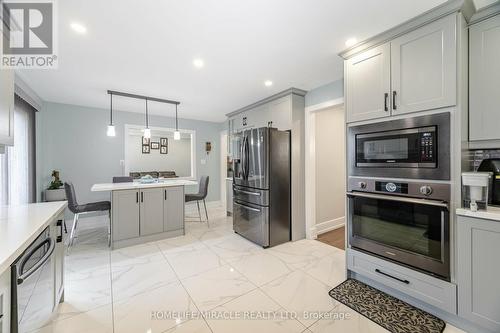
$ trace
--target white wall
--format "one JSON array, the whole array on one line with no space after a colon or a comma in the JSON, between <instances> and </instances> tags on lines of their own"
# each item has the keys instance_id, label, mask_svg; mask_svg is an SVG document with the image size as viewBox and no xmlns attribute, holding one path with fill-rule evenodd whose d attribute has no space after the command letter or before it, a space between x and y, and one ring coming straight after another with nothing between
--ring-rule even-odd
<instances>
[{"instance_id":1,"label":"white wall","mask_svg":"<svg viewBox=\"0 0 500 333\"><path fill-rule=\"evenodd\" d=\"M191 176L191 139L184 139L178 140L168 139L168 154L160 154L160 150L151 149L149 154L142 154L142 136L131 134L129 136L129 143L127 149L127 164L130 172L153 171L175 171L177 176L182 177L187 177ZM152 135L151 142L160 142L160 137Z\"/></svg>"},{"instance_id":2,"label":"white wall","mask_svg":"<svg viewBox=\"0 0 500 333\"><path fill-rule=\"evenodd\" d=\"M315 117L315 121L316 183L316 230L320 233L330 230L344 223L345 215L345 194L346 190L345 185L345 146L344 123L344 112L343 108L331 108L325 110L316 112Z\"/></svg>"}]
</instances>

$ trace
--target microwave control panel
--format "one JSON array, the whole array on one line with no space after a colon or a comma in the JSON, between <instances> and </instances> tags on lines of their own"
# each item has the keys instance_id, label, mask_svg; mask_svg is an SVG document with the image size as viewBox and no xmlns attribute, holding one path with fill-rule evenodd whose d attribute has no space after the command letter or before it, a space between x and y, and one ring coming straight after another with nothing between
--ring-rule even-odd
<instances>
[{"instance_id":1,"label":"microwave control panel","mask_svg":"<svg viewBox=\"0 0 500 333\"><path fill-rule=\"evenodd\" d=\"M421 162L433 162L435 159L436 153L436 149L435 142L436 144L435 136L436 132L432 131L427 131L429 132L424 132L420 133L420 146Z\"/></svg>"}]
</instances>

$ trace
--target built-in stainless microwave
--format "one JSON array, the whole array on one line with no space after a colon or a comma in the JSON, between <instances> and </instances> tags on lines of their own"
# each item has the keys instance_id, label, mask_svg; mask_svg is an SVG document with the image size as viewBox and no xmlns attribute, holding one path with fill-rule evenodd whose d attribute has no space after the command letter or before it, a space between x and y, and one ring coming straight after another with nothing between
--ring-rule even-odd
<instances>
[{"instance_id":1,"label":"built-in stainless microwave","mask_svg":"<svg viewBox=\"0 0 500 333\"><path fill-rule=\"evenodd\" d=\"M390 177L449 180L450 163L450 121L449 112L440 114L388 121L365 125L349 127L348 151L349 159L349 176Z\"/></svg>"}]
</instances>

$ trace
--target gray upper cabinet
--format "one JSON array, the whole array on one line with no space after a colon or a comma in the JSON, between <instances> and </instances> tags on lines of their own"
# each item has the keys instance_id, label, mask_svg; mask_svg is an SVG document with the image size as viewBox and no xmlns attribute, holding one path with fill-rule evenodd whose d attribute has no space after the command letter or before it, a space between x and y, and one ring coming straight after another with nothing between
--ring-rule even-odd
<instances>
[{"instance_id":1,"label":"gray upper cabinet","mask_svg":"<svg viewBox=\"0 0 500 333\"><path fill-rule=\"evenodd\" d=\"M14 70L0 69L0 145L10 146L14 144Z\"/></svg>"},{"instance_id":2,"label":"gray upper cabinet","mask_svg":"<svg viewBox=\"0 0 500 333\"><path fill-rule=\"evenodd\" d=\"M500 285L498 281L500 274L500 266L498 257L500 253L500 222L459 216L457 221L458 227L457 234L458 264L457 275L459 303L459 315L493 332L500 332Z\"/></svg>"},{"instance_id":3,"label":"gray upper cabinet","mask_svg":"<svg viewBox=\"0 0 500 333\"><path fill-rule=\"evenodd\" d=\"M112 207L112 216L113 222L112 235L113 241L116 241L139 237L139 223L140 215L139 192L138 190L121 190L121 191L112 191L112 198L113 202Z\"/></svg>"},{"instance_id":4,"label":"gray upper cabinet","mask_svg":"<svg viewBox=\"0 0 500 333\"><path fill-rule=\"evenodd\" d=\"M140 192L140 235L145 236L160 233L164 231L163 224L164 213L163 209L164 199L164 189L160 188L152 188L150 189L142 189Z\"/></svg>"},{"instance_id":5,"label":"gray upper cabinet","mask_svg":"<svg viewBox=\"0 0 500 333\"><path fill-rule=\"evenodd\" d=\"M457 88L456 79L457 54L456 41L456 15L451 15L424 26L391 41L391 82L393 98L392 114L402 114L456 105L456 92Z\"/></svg>"},{"instance_id":6,"label":"gray upper cabinet","mask_svg":"<svg viewBox=\"0 0 500 333\"><path fill-rule=\"evenodd\" d=\"M184 228L184 189L183 185L178 187L169 187L163 189L163 198L164 202L163 207L163 227L164 231L170 231L179 230ZM182 207L182 209L178 208Z\"/></svg>"},{"instance_id":7,"label":"gray upper cabinet","mask_svg":"<svg viewBox=\"0 0 500 333\"><path fill-rule=\"evenodd\" d=\"M364 52L351 58L346 61L346 99L348 107L347 112L347 121L352 122L384 117L390 115L390 100L389 95L391 90L390 83L390 44L385 44Z\"/></svg>"},{"instance_id":8,"label":"gray upper cabinet","mask_svg":"<svg viewBox=\"0 0 500 333\"><path fill-rule=\"evenodd\" d=\"M498 126L500 122L500 26L500 15L499 15L473 25L470 30L469 99L469 119L470 141L489 140L500 140L500 132Z\"/></svg>"}]
</instances>

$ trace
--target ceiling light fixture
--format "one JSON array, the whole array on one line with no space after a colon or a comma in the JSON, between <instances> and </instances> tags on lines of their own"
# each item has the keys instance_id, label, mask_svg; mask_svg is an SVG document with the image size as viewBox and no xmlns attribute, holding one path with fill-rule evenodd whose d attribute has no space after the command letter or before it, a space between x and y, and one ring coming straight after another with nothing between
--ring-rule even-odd
<instances>
[{"instance_id":1,"label":"ceiling light fixture","mask_svg":"<svg viewBox=\"0 0 500 333\"><path fill-rule=\"evenodd\" d=\"M85 34L87 31L86 27L80 23L74 22L70 24L70 27L76 32L80 34Z\"/></svg>"},{"instance_id":2,"label":"ceiling light fixture","mask_svg":"<svg viewBox=\"0 0 500 333\"><path fill-rule=\"evenodd\" d=\"M146 126L144 130L144 138L149 139L151 138L151 130L149 128L148 111L148 101L146 98L145 102L146 110Z\"/></svg>"},{"instance_id":3,"label":"ceiling light fixture","mask_svg":"<svg viewBox=\"0 0 500 333\"><path fill-rule=\"evenodd\" d=\"M115 137L116 135L115 127L113 124L113 113L112 115L113 109L113 94L110 94L110 123L107 128L107 136L110 137Z\"/></svg>"},{"instance_id":4,"label":"ceiling light fixture","mask_svg":"<svg viewBox=\"0 0 500 333\"><path fill-rule=\"evenodd\" d=\"M180 140L181 138L180 131L179 133L178 126L178 104L175 105L176 110L176 114L175 118L176 124L176 128L174 132L174 140Z\"/></svg>"},{"instance_id":5,"label":"ceiling light fixture","mask_svg":"<svg viewBox=\"0 0 500 333\"><path fill-rule=\"evenodd\" d=\"M273 84L274 83L270 80L266 80L264 83L265 86L268 87L272 86Z\"/></svg>"},{"instance_id":6,"label":"ceiling light fixture","mask_svg":"<svg viewBox=\"0 0 500 333\"><path fill-rule=\"evenodd\" d=\"M197 68L203 68L204 66L204 61L202 59L198 58L197 58L193 60L193 65Z\"/></svg>"},{"instance_id":7,"label":"ceiling light fixture","mask_svg":"<svg viewBox=\"0 0 500 333\"><path fill-rule=\"evenodd\" d=\"M347 39L345 43L346 46L349 47L354 46L358 42L356 38L352 37L352 38Z\"/></svg>"}]
</instances>

